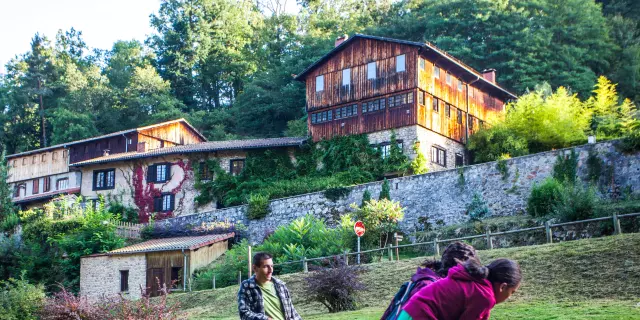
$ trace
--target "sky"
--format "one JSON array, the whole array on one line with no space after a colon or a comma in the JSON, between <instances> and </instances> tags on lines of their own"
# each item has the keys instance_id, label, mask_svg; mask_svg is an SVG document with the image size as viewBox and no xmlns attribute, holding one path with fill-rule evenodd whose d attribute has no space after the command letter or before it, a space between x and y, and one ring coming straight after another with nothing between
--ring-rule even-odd
<instances>
[{"instance_id":1,"label":"sky","mask_svg":"<svg viewBox=\"0 0 640 320\"><path fill-rule=\"evenodd\" d=\"M5 73L5 64L11 59L29 51L31 39L38 32L53 41L58 30L68 31L72 26L78 31L82 31L82 37L89 48L111 49L113 43L119 40L130 40L135 39L142 42L155 31L150 25L149 15L157 12L160 6L161 0L0 0L0 74ZM297 11L295 0L286 0L286 12L293 12Z\"/></svg>"}]
</instances>

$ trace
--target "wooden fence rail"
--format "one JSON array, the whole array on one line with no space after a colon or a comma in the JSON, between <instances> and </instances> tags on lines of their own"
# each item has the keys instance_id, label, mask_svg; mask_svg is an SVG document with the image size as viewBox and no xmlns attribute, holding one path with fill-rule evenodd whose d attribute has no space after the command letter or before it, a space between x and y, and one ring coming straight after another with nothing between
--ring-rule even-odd
<instances>
[{"instance_id":1,"label":"wooden fence rail","mask_svg":"<svg viewBox=\"0 0 640 320\"><path fill-rule=\"evenodd\" d=\"M448 239L437 239L437 237L432 241L400 245L394 246L390 245L386 247L356 252L344 252L343 254L312 258L293 261L289 261L276 264L273 266L279 266L291 264L301 263L303 268L304 272L308 272L308 262L312 261L337 258L342 257L348 262L347 255L355 255L389 250L389 259L393 261L392 249L428 245L432 245L437 256L439 253L439 244L457 241L468 240L480 238L486 238L488 248L493 250L493 245L492 238L499 236L535 231L544 229L547 243L553 243L553 228L571 225L602 221L612 221L614 228L614 235L621 234L620 219L624 218L640 216L640 213L633 213L620 215L616 214L612 216L589 219L563 223L551 224L548 220L544 226L533 227L507 231L491 233L489 230L484 234Z\"/></svg>"},{"instance_id":2,"label":"wooden fence rail","mask_svg":"<svg viewBox=\"0 0 640 320\"><path fill-rule=\"evenodd\" d=\"M146 225L142 224L137 224L128 222L116 221L112 221L116 226L116 233L120 236L129 239L141 239L141 230Z\"/></svg>"}]
</instances>

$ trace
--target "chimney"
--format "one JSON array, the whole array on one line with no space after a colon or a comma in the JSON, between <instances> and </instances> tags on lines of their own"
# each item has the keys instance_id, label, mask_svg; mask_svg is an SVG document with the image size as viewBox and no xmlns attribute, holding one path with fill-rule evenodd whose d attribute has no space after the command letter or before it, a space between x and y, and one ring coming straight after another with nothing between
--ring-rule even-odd
<instances>
[{"instance_id":1,"label":"chimney","mask_svg":"<svg viewBox=\"0 0 640 320\"><path fill-rule=\"evenodd\" d=\"M341 44L348 39L349 36L346 34L343 35L339 37L335 40L335 47L337 47Z\"/></svg>"},{"instance_id":2,"label":"chimney","mask_svg":"<svg viewBox=\"0 0 640 320\"><path fill-rule=\"evenodd\" d=\"M482 71L483 78L494 84L496 83L496 70L492 68L490 69L486 69Z\"/></svg>"},{"instance_id":3,"label":"chimney","mask_svg":"<svg viewBox=\"0 0 640 320\"><path fill-rule=\"evenodd\" d=\"M139 142L137 145L137 152L139 153L146 152L146 143L144 142Z\"/></svg>"},{"instance_id":4,"label":"chimney","mask_svg":"<svg viewBox=\"0 0 640 320\"><path fill-rule=\"evenodd\" d=\"M108 149L104 149L103 152L103 156L109 156L110 152L110 150Z\"/></svg>"}]
</instances>

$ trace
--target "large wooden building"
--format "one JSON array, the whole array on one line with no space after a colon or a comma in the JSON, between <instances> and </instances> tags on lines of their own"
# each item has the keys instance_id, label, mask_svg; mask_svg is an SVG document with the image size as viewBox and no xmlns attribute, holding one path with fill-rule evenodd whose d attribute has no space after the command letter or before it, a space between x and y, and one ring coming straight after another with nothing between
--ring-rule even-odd
<instances>
[{"instance_id":1,"label":"large wooden building","mask_svg":"<svg viewBox=\"0 0 640 320\"><path fill-rule=\"evenodd\" d=\"M205 137L194 128L184 119L179 119L153 125L116 132L104 135L10 155L6 156L9 167L9 178L7 182L14 191L13 202L23 208L37 207L55 197L66 194L76 194L80 193L83 178L81 172L70 168L72 164L110 155L137 152L142 152L175 146L195 144L206 141ZM103 176L106 184L113 184L113 176L106 172Z\"/></svg>"},{"instance_id":2,"label":"large wooden building","mask_svg":"<svg viewBox=\"0 0 640 320\"><path fill-rule=\"evenodd\" d=\"M295 77L306 84L306 93L309 130L315 142L340 135L367 134L371 143L379 145L385 155L390 142L391 130L395 132L404 152L414 157L413 144L419 143L419 150L431 158L431 169L435 171L464 164L464 145L470 135L480 128L491 115L503 111L505 102L517 97L498 85L495 80L495 70L490 69L480 73L431 44L357 34L350 38L346 36L338 39L335 48Z\"/></svg>"}]
</instances>

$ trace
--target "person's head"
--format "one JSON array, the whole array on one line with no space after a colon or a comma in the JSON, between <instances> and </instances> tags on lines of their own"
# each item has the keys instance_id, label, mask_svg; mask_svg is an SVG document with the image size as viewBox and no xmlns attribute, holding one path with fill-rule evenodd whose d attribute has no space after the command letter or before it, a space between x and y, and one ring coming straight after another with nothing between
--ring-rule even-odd
<instances>
[{"instance_id":1,"label":"person's head","mask_svg":"<svg viewBox=\"0 0 640 320\"><path fill-rule=\"evenodd\" d=\"M470 259L464 264L464 266L467 272L472 276L478 278L487 279L492 285L496 303L500 303L506 301L519 288L522 277L520 267L515 261L507 259L498 259L486 266L482 266L480 262L476 258Z\"/></svg>"},{"instance_id":2,"label":"person's head","mask_svg":"<svg viewBox=\"0 0 640 320\"><path fill-rule=\"evenodd\" d=\"M272 256L265 252L257 252L253 257L253 271L256 277L256 279L259 283L270 282L273 271L273 267Z\"/></svg>"},{"instance_id":3,"label":"person's head","mask_svg":"<svg viewBox=\"0 0 640 320\"><path fill-rule=\"evenodd\" d=\"M461 242L453 242L446 247L442 254L440 267L437 273L443 277L447 276L449 269L472 258L477 258L476 251L474 247L468 244Z\"/></svg>"}]
</instances>

